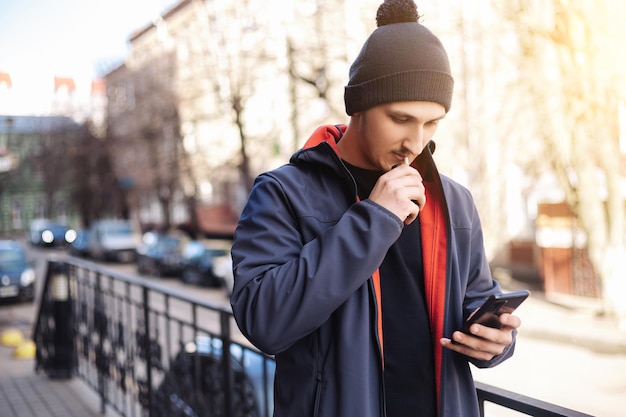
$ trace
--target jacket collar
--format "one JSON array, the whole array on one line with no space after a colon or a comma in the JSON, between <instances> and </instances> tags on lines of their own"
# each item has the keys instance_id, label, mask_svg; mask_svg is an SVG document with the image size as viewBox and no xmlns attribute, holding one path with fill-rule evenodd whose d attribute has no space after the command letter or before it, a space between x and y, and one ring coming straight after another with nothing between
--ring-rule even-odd
<instances>
[{"instance_id":1,"label":"jacket collar","mask_svg":"<svg viewBox=\"0 0 626 417\"><path fill-rule=\"evenodd\" d=\"M308 139L300 150L293 155L290 162L294 163L300 161L314 162L328 164L328 159L324 158L320 158L313 152L308 151L321 145L324 147L329 147L340 160L341 158L338 149L337 144L345 132L347 126L342 124L338 125L325 125L318 127ZM420 173L425 181L434 181L438 174L436 166L433 157L436 147L435 142L431 140L412 164Z\"/></svg>"},{"instance_id":2,"label":"jacket collar","mask_svg":"<svg viewBox=\"0 0 626 417\"><path fill-rule=\"evenodd\" d=\"M292 155L289 163L296 164L313 164L326 166L336 171L339 175L350 178L350 183L354 182L349 172L342 162L337 145L347 127L346 125L325 125L316 129L304 144L302 148Z\"/></svg>"}]
</instances>

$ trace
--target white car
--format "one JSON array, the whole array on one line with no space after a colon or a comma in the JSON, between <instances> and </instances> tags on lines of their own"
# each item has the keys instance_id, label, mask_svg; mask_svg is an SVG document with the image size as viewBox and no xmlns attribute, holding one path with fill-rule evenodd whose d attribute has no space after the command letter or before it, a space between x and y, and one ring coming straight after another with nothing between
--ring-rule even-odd
<instances>
[{"instance_id":1,"label":"white car","mask_svg":"<svg viewBox=\"0 0 626 417\"><path fill-rule=\"evenodd\" d=\"M232 259L230 253L226 255L220 256L213 258L213 272L215 276L222 279L228 296L232 294L234 283L234 279L232 267Z\"/></svg>"},{"instance_id":2,"label":"white car","mask_svg":"<svg viewBox=\"0 0 626 417\"><path fill-rule=\"evenodd\" d=\"M133 262L136 256L136 251L140 241L139 235L135 233L129 221L123 220L99 220L93 224L90 230L89 243L90 254L95 259L104 261Z\"/></svg>"}]
</instances>

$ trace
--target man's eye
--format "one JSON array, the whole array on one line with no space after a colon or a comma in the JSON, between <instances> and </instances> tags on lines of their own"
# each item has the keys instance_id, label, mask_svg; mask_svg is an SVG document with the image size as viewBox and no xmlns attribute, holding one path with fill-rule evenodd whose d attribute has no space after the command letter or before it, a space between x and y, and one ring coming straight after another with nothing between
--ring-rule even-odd
<instances>
[{"instance_id":1,"label":"man's eye","mask_svg":"<svg viewBox=\"0 0 626 417\"><path fill-rule=\"evenodd\" d=\"M439 120L435 120L433 121L432 121L425 123L429 126L437 126L439 122Z\"/></svg>"},{"instance_id":2,"label":"man's eye","mask_svg":"<svg viewBox=\"0 0 626 417\"><path fill-rule=\"evenodd\" d=\"M406 123L410 120L406 118L393 117L394 122L401 124Z\"/></svg>"}]
</instances>

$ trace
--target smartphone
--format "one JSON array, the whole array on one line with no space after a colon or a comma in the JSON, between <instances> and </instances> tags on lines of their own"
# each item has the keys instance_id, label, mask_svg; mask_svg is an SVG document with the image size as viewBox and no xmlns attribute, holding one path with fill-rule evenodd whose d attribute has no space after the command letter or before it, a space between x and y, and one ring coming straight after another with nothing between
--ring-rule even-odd
<instances>
[{"instance_id":1,"label":"smartphone","mask_svg":"<svg viewBox=\"0 0 626 417\"><path fill-rule=\"evenodd\" d=\"M530 291L525 290L503 294L491 295L465 322L460 331L470 334L469 328L472 324L477 323L493 328L501 328L499 316L504 313L512 313L530 295Z\"/></svg>"}]
</instances>

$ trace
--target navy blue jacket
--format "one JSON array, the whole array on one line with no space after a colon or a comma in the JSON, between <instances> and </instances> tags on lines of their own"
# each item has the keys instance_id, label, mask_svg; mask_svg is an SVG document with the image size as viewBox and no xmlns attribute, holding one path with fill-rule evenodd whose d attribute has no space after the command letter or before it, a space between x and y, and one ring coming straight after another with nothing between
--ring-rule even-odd
<instances>
[{"instance_id":1,"label":"navy blue jacket","mask_svg":"<svg viewBox=\"0 0 626 417\"><path fill-rule=\"evenodd\" d=\"M258 176L238 224L232 249L235 280L231 301L235 318L244 335L262 351L276 356L274 415L278 417L385 417L382 369L382 352L379 341L378 269L388 249L400 236L404 223L388 210L369 200L358 201L355 182L341 161L335 146L346 126L323 126L314 133L303 149L294 154L288 164ZM425 286L433 343L439 410L442 417L479 417L477 398L468 360L480 367L492 366L513 355L514 343L492 361L478 361L442 348L439 343L441 336L449 337L469 314L489 295L500 292L499 285L492 279L484 251L481 225L470 191L438 173L431 155L435 145L431 142L413 164L423 176L428 202L419 216L422 239Z\"/></svg>"}]
</instances>

